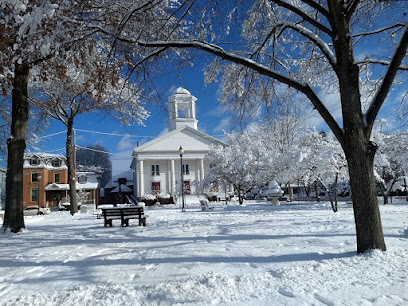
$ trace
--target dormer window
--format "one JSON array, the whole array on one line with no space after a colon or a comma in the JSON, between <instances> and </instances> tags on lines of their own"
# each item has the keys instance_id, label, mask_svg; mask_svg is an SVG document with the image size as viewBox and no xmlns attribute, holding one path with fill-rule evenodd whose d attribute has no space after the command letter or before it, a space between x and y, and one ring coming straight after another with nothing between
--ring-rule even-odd
<instances>
[{"instance_id":1,"label":"dormer window","mask_svg":"<svg viewBox=\"0 0 408 306\"><path fill-rule=\"evenodd\" d=\"M39 165L40 163L40 161L38 157L32 157L30 160L30 165L35 166Z\"/></svg>"},{"instance_id":2,"label":"dormer window","mask_svg":"<svg viewBox=\"0 0 408 306\"><path fill-rule=\"evenodd\" d=\"M55 167L61 167L61 160L59 159L53 159L52 162L52 166Z\"/></svg>"},{"instance_id":3,"label":"dormer window","mask_svg":"<svg viewBox=\"0 0 408 306\"><path fill-rule=\"evenodd\" d=\"M78 177L78 183L81 184L86 184L87 182L87 177L84 175L82 175Z\"/></svg>"}]
</instances>

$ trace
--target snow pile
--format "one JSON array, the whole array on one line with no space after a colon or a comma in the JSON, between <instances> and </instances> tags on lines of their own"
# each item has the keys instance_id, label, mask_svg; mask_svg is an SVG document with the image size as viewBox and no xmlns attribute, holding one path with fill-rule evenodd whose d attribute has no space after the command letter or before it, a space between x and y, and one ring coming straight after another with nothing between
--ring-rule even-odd
<instances>
[{"instance_id":1,"label":"snow pile","mask_svg":"<svg viewBox=\"0 0 408 306\"><path fill-rule=\"evenodd\" d=\"M258 203L245 205L219 205L209 212L202 212L199 206L189 205L185 213L175 204L164 207L147 207L148 227L138 227L133 219L128 228L121 228L117 220L112 228L103 228L103 220L94 218L91 212L72 217L66 212L56 212L46 216L25 217L27 229L20 235L4 234L0 242L2 252L0 271L0 305L217 305L403 305L408 304L408 276L407 220L401 217L408 213L408 202L381 206L384 230L388 248L387 252L374 251L356 256L352 205L342 204L337 214L333 213L328 203L293 203L276 206Z\"/></svg>"}]
</instances>

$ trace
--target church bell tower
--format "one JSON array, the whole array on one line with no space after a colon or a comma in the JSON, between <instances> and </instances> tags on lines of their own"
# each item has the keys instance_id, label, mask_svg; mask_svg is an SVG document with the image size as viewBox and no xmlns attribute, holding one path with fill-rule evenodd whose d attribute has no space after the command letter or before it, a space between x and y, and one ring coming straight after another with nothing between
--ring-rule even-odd
<instances>
[{"instance_id":1,"label":"church bell tower","mask_svg":"<svg viewBox=\"0 0 408 306\"><path fill-rule=\"evenodd\" d=\"M188 126L193 128L197 130L198 121L196 118L196 110L195 101L198 99L192 95L189 91L181 87L180 87L175 90L173 94L169 97L168 102L169 117L168 124L168 130L171 131L181 127Z\"/></svg>"}]
</instances>

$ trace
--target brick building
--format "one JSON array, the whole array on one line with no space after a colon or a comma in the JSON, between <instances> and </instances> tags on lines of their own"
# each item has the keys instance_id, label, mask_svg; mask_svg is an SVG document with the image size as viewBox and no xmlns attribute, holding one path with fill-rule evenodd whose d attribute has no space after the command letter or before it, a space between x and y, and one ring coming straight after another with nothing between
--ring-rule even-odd
<instances>
[{"instance_id":1,"label":"brick building","mask_svg":"<svg viewBox=\"0 0 408 306\"><path fill-rule=\"evenodd\" d=\"M42 207L57 207L60 201L67 201L67 197L69 188L68 179L68 170L65 156L61 155L38 153L28 153L24 155L23 176L23 204L24 208L29 206L38 205ZM76 187L77 191L88 192L88 197L87 202L97 205L98 199L98 183L95 174L90 172L77 172L77 182Z\"/></svg>"}]
</instances>

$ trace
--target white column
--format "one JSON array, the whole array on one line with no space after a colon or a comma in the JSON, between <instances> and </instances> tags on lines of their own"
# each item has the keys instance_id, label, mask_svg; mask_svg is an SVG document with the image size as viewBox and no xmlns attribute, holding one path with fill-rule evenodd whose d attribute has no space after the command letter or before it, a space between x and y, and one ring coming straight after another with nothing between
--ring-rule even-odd
<instances>
[{"instance_id":1,"label":"white column","mask_svg":"<svg viewBox=\"0 0 408 306\"><path fill-rule=\"evenodd\" d=\"M202 158L200 161L200 174L201 176L200 181L204 180L204 161Z\"/></svg>"},{"instance_id":2,"label":"white column","mask_svg":"<svg viewBox=\"0 0 408 306\"><path fill-rule=\"evenodd\" d=\"M198 158L196 161L196 170L197 168L196 172L195 179L197 182L201 181L201 170L200 161Z\"/></svg>"},{"instance_id":3,"label":"white column","mask_svg":"<svg viewBox=\"0 0 408 306\"><path fill-rule=\"evenodd\" d=\"M165 192L169 193L170 195L171 193L171 160L168 160L167 163L167 172L166 187Z\"/></svg>"},{"instance_id":4,"label":"white column","mask_svg":"<svg viewBox=\"0 0 408 306\"><path fill-rule=\"evenodd\" d=\"M143 196L144 194L144 165L143 160L139 160L139 196Z\"/></svg>"},{"instance_id":5,"label":"white column","mask_svg":"<svg viewBox=\"0 0 408 306\"><path fill-rule=\"evenodd\" d=\"M175 186L175 164L174 159L172 159L170 160L171 166L171 170L170 168L171 176L170 174L171 178L171 192L170 192L172 196L174 196Z\"/></svg>"}]
</instances>

